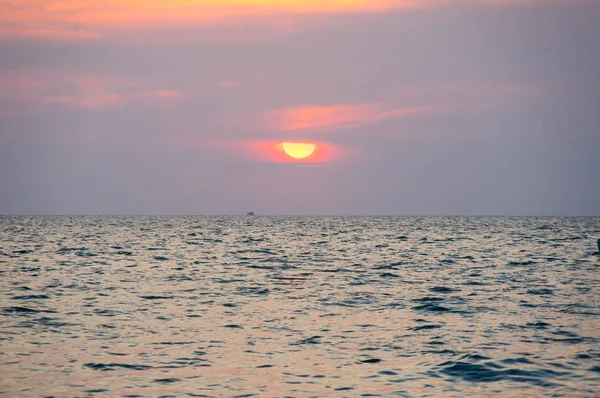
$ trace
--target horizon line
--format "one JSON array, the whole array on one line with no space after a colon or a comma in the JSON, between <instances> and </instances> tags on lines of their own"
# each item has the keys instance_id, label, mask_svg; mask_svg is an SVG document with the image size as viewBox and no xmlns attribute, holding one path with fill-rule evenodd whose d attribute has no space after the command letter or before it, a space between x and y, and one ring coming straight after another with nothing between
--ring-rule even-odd
<instances>
[{"instance_id":1,"label":"horizon line","mask_svg":"<svg viewBox=\"0 0 600 398\"><path fill-rule=\"evenodd\" d=\"M17 213L0 214L0 217L242 217L246 218L269 217L368 217L433 217L487 217L508 218L512 217L533 218L598 218L600 215L552 215L546 214L542 215L524 214L427 214L253 214L255 215L239 214L152 214L118 213L112 214L94 213L84 214L80 213L66 214L33 214Z\"/></svg>"}]
</instances>

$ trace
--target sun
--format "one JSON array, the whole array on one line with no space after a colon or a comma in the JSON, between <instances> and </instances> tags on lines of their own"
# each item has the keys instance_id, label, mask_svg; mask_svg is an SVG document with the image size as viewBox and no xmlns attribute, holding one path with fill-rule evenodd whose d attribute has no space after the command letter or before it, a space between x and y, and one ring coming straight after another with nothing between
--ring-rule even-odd
<instances>
[{"instance_id":1,"label":"sun","mask_svg":"<svg viewBox=\"0 0 600 398\"><path fill-rule=\"evenodd\" d=\"M283 142L282 147L286 154L295 159L304 159L308 157L313 154L316 148L316 144L305 143L301 143Z\"/></svg>"}]
</instances>

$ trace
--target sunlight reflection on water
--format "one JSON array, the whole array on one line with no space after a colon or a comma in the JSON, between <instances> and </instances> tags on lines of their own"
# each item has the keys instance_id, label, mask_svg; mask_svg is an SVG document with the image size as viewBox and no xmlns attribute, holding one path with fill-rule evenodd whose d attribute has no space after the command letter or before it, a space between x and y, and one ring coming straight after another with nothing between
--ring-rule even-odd
<instances>
[{"instance_id":1,"label":"sunlight reflection on water","mask_svg":"<svg viewBox=\"0 0 600 398\"><path fill-rule=\"evenodd\" d=\"M600 218L324 217L4 217L0 219L0 331L1 391L8 396L122 396L126 395L209 396L359 396L363 394L421 396L501 395L506 396L557 394L567 396L590 396L600 390L599 256L592 256L600 229Z\"/></svg>"}]
</instances>

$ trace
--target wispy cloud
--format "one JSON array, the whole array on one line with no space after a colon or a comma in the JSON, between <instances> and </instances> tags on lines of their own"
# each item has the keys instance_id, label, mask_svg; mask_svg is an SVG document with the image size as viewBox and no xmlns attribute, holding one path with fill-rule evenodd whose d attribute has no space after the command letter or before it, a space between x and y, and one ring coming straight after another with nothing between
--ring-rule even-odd
<instances>
[{"instance_id":1,"label":"wispy cloud","mask_svg":"<svg viewBox=\"0 0 600 398\"><path fill-rule=\"evenodd\" d=\"M357 13L368 13L441 6L451 4L472 3L501 4L519 4L543 1L541 0L345 0L162 0L149 1L137 0L118 0L114 1L98 0L0 0L0 37L22 36L48 39L85 40L97 40L108 32L164 26L210 26L237 23L243 26L250 20L259 19L261 24L289 25L288 16L327 15ZM559 2L564 0L542 0L548 2Z\"/></svg>"},{"instance_id":2,"label":"wispy cloud","mask_svg":"<svg viewBox=\"0 0 600 398\"><path fill-rule=\"evenodd\" d=\"M262 116L263 121L268 129L274 131L291 131L320 132L355 128L390 119L412 117L419 116L431 112L435 108L427 107L412 107L388 108L381 104L359 104L355 105L311 106L283 109L272 111Z\"/></svg>"},{"instance_id":3,"label":"wispy cloud","mask_svg":"<svg viewBox=\"0 0 600 398\"><path fill-rule=\"evenodd\" d=\"M85 93L74 96L52 96L46 97L43 101L49 104L68 105L72 107L86 109L99 109L112 107L146 99L165 100L171 100L183 98L183 93L175 90L152 90L135 94L101 93Z\"/></svg>"},{"instance_id":4,"label":"wispy cloud","mask_svg":"<svg viewBox=\"0 0 600 398\"><path fill-rule=\"evenodd\" d=\"M401 6L414 6L415 2L411 0L307 0L303 1L289 0L163 0L153 1L131 0L120 0L108 2L104 0L0 0L0 36L14 36L37 37L49 39L97 39L110 30L136 29L163 26L200 25L208 26L237 21L243 24L252 18L273 17L276 21L288 15L305 15L378 11Z\"/></svg>"},{"instance_id":5,"label":"wispy cloud","mask_svg":"<svg viewBox=\"0 0 600 398\"><path fill-rule=\"evenodd\" d=\"M232 80L224 80L226 81L221 81L217 84L219 87L228 88L237 87L241 84L240 81Z\"/></svg>"},{"instance_id":6,"label":"wispy cloud","mask_svg":"<svg viewBox=\"0 0 600 398\"><path fill-rule=\"evenodd\" d=\"M355 129L386 122L400 122L404 120L422 119L429 117L441 117L462 114L485 114L501 112L534 101L539 102L560 92L564 94L568 89L559 86L521 85L497 83L483 83L457 82L455 83L425 84L402 86L390 89L379 101L356 104L312 105L290 107L268 110L256 115L253 121L244 120L244 124L254 126L255 131L307 133L316 133Z\"/></svg>"},{"instance_id":7,"label":"wispy cloud","mask_svg":"<svg viewBox=\"0 0 600 398\"><path fill-rule=\"evenodd\" d=\"M225 89L237 88L238 87L244 85L255 83L260 79L256 78L246 78L244 79L237 79L223 80L218 82L217 85L218 86Z\"/></svg>"},{"instance_id":8,"label":"wispy cloud","mask_svg":"<svg viewBox=\"0 0 600 398\"><path fill-rule=\"evenodd\" d=\"M61 40L66 41L75 40L79 41L98 40L102 38L101 34L95 32L77 28L70 28L61 26L26 24L27 25L9 24L4 24L0 26L0 37L10 38L11 37L34 38L38 39L40 38L50 40Z\"/></svg>"},{"instance_id":9,"label":"wispy cloud","mask_svg":"<svg viewBox=\"0 0 600 398\"><path fill-rule=\"evenodd\" d=\"M161 99L179 99L184 97L184 92L177 90L168 90L160 89L158 90L154 90L143 92L140 94L134 96L134 98L140 98Z\"/></svg>"},{"instance_id":10,"label":"wispy cloud","mask_svg":"<svg viewBox=\"0 0 600 398\"><path fill-rule=\"evenodd\" d=\"M109 108L136 102L153 101L172 101L181 99L185 96L182 91L171 89L158 89L149 87L144 83L134 79L117 77L74 75L53 71L0 71L0 103L4 113L27 113L51 110L56 107L61 107L85 109L98 109Z\"/></svg>"}]
</instances>

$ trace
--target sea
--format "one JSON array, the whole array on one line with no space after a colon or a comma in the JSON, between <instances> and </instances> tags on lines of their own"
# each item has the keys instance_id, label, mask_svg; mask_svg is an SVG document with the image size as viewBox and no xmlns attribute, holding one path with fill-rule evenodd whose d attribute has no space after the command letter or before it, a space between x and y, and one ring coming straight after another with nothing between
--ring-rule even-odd
<instances>
[{"instance_id":1,"label":"sea","mask_svg":"<svg viewBox=\"0 0 600 398\"><path fill-rule=\"evenodd\" d=\"M600 236L600 218L500 217L79 217L0 217L0 397L435 397L600 397L600 256L595 254Z\"/></svg>"}]
</instances>

